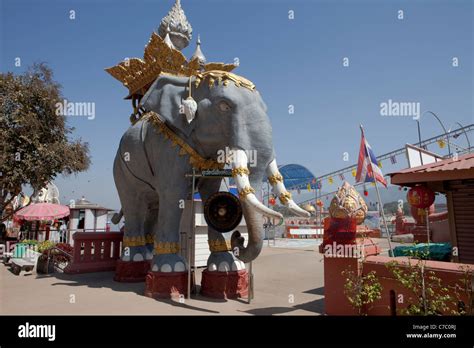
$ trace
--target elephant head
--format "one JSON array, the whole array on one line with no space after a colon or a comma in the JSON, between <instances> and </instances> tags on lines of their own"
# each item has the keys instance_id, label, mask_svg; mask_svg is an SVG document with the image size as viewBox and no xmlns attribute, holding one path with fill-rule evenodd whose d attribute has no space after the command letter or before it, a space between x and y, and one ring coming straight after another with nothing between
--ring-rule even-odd
<instances>
[{"instance_id":1,"label":"elephant head","mask_svg":"<svg viewBox=\"0 0 474 348\"><path fill-rule=\"evenodd\" d=\"M238 248L237 258L247 263L259 256L263 243L263 226L262 215L280 219L282 215L262 204L254 193L260 192L264 175L279 175L275 160L272 138L272 128L266 112L267 108L255 86L249 81L239 76L224 71L211 71L192 77L180 77L165 75L158 77L141 100L140 105L147 111L154 111L203 157L217 159L223 152L231 155L226 157L233 170L233 174L241 199L245 219L248 227L249 239L247 247L243 247L243 239L238 232L234 232L231 241L233 249ZM297 215L308 216L308 214L294 203L280 180L274 187L277 193L285 195L281 201ZM191 95L197 105L195 114L190 118L185 116L183 103Z\"/></svg>"}]
</instances>

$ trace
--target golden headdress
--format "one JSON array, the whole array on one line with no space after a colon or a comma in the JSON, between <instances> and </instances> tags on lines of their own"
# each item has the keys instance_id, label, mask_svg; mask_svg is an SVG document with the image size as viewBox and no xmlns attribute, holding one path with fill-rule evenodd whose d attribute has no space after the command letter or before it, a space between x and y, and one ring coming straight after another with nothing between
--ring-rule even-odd
<instances>
[{"instance_id":1,"label":"golden headdress","mask_svg":"<svg viewBox=\"0 0 474 348\"><path fill-rule=\"evenodd\" d=\"M212 71L217 79L221 78L233 80L238 80L241 85L254 85L249 81L244 79L233 74L224 74L233 70L238 65L219 63L208 63L201 67L198 57L188 61L186 57L179 51L173 47L171 47L157 34L153 32L149 41L145 48L143 59L139 58L126 59L115 66L104 69L123 84L129 91L128 98L136 94L143 95L146 91L147 87L162 73L178 76L197 76L201 75L200 81Z\"/></svg>"}]
</instances>

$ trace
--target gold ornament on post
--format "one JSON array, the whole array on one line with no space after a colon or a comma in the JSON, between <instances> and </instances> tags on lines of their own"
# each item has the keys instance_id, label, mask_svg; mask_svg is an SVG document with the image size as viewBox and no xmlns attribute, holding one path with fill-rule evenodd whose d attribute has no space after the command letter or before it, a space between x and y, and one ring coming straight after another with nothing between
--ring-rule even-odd
<instances>
[{"instance_id":1,"label":"gold ornament on post","mask_svg":"<svg viewBox=\"0 0 474 348\"><path fill-rule=\"evenodd\" d=\"M360 194L355 190L355 188L346 181L344 181L343 185L340 187L332 200L329 209L329 213L331 217L336 218L355 218L358 225L362 224L367 214L368 209L366 204L364 200Z\"/></svg>"},{"instance_id":2,"label":"gold ornament on post","mask_svg":"<svg viewBox=\"0 0 474 348\"><path fill-rule=\"evenodd\" d=\"M308 203L309 204L307 204L302 208L305 210L309 212L310 213L315 213L316 211L315 207L312 205Z\"/></svg>"}]
</instances>

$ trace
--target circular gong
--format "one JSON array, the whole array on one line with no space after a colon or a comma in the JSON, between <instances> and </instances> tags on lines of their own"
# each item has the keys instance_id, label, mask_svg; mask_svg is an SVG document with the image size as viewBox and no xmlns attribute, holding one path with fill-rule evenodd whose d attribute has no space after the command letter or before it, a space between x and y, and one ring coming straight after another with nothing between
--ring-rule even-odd
<instances>
[{"instance_id":1,"label":"circular gong","mask_svg":"<svg viewBox=\"0 0 474 348\"><path fill-rule=\"evenodd\" d=\"M238 198L229 192L217 192L207 199L204 206L204 216L207 224L217 231L222 233L231 231L238 226L242 218L242 209L241 204Z\"/></svg>"}]
</instances>

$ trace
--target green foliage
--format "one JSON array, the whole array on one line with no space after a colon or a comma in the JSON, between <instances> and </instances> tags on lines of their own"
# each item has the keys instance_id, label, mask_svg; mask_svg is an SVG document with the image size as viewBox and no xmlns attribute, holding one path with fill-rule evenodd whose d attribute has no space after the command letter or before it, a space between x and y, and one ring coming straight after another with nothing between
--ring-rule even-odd
<instances>
[{"instance_id":1,"label":"green foliage","mask_svg":"<svg viewBox=\"0 0 474 348\"><path fill-rule=\"evenodd\" d=\"M38 241L36 240L32 240L24 239L26 240L22 240L21 243L24 243L30 245L37 245L38 243Z\"/></svg>"},{"instance_id":2,"label":"green foliage","mask_svg":"<svg viewBox=\"0 0 474 348\"><path fill-rule=\"evenodd\" d=\"M57 244L51 241L47 240L39 243L38 244L38 252L43 254L47 252L47 251L52 248Z\"/></svg>"},{"instance_id":3,"label":"green foliage","mask_svg":"<svg viewBox=\"0 0 474 348\"><path fill-rule=\"evenodd\" d=\"M365 275L362 275L362 270L354 271L349 269L342 272L342 275L346 277L344 288L344 292L350 304L357 310L359 315L363 314L364 307L373 303L377 300L380 299L383 288L378 279L374 270Z\"/></svg>"},{"instance_id":4,"label":"green foliage","mask_svg":"<svg viewBox=\"0 0 474 348\"><path fill-rule=\"evenodd\" d=\"M70 140L69 136L74 130L66 125L65 117L57 113L57 103L62 103L61 86L53 80L52 70L44 64L35 64L28 71L21 75L15 75L10 72L0 74L0 213L11 200L22 191L22 186L29 185L34 190L39 190L48 182L53 180L59 174L70 174L87 170L90 163L88 152L88 144L78 140Z\"/></svg>"},{"instance_id":5,"label":"green foliage","mask_svg":"<svg viewBox=\"0 0 474 348\"><path fill-rule=\"evenodd\" d=\"M449 305L453 302L454 298L450 294L449 288L443 285L441 279L432 271L427 271L425 268L426 261L420 258L413 264L409 264L402 266L394 260L387 265L397 281L412 294L408 299L408 306L398 311L403 315L441 315L449 310Z\"/></svg>"},{"instance_id":6,"label":"green foliage","mask_svg":"<svg viewBox=\"0 0 474 348\"><path fill-rule=\"evenodd\" d=\"M416 260L415 264L410 263L402 266L394 260L386 265L391 271L397 281L404 287L410 291L413 295L408 298L409 303L407 308L400 310L400 314L409 315L439 315L448 313L452 315L472 315L474 310L473 282L473 273L468 266L462 266L463 276L461 279L461 284L457 283L453 286L447 286L443 284L442 279L436 276L435 272L425 270L426 261L430 257L428 248L425 250L414 250L410 251L410 260Z\"/></svg>"},{"instance_id":7,"label":"green foliage","mask_svg":"<svg viewBox=\"0 0 474 348\"><path fill-rule=\"evenodd\" d=\"M454 287L454 292L457 302L457 307L458 313L454 314L465 315L474 315L474 272L467 266L464 265L459 268L463 271L463 275L461 279L460 284L456 283Z\"/></svg>"}]
</instances>

